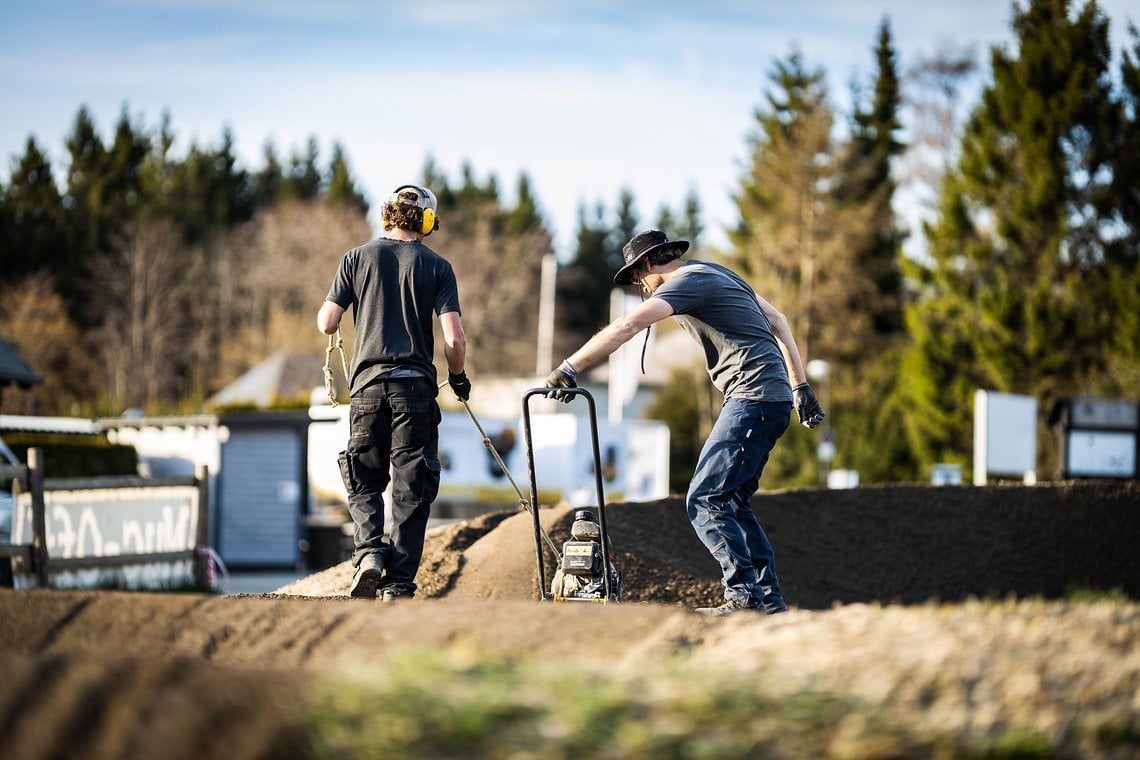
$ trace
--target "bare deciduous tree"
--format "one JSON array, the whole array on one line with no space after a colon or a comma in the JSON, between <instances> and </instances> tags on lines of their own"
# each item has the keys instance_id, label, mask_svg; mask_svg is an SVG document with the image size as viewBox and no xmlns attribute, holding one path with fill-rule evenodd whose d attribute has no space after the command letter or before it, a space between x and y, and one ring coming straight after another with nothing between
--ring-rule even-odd
<instances>
[{"instance_id":1,"label":"bare deciduous tree","mask_svg":"<svg viewBox=\"0 0 1140 760\"><path fill-rule=\"evenodd\" d=\"M182 389L178 380L179 361L193 326L185 305L194 288L190 275L192 257L175 226L166 220L132 222L114 242L110 253L96 260L90 268L88 306L97 325L92 334L96 352L104 367L109 402L116 406L149 407L176 399Z\"/></svg>"},{"instance_id":2,"label":"bare deciduous tree","mask_svg":"<svg viewBox=\"0 0 1140 760\"><path fill-rule=\"evenodd\" d=\"M465 331L468 339L469 365L474 371L497 374L533 371L537 349L538 309L542 256L551 250L551 239L541 226L510 236L501 230L495 213L471 213L457 210L449 217L448 230L461 229L462 233L448 236L436 249L453 265L459 285ZM466 213L470 218L460 219Z\"/></svg>"},{"instance_id":3,"label":"bare deciduous tree","mask_svg":"<svg viewBox=\"0 0 1140 760\"><path fill-rule=\"evenodd\" d=\"M218 286L217 297L220 326L217 380L224 384L277 351L308 353L323 357L324 340L315 327L315 314L324 298L344 252L369 240L373 235L366 219L356 208L316 201L288 201L259 214L250 224L235 229L218 242L212 261ZM344 341L351 346L351 320L345 320ZM314 385L319 385L322 378L314 378Z\"/></svg>"}]
</instances>

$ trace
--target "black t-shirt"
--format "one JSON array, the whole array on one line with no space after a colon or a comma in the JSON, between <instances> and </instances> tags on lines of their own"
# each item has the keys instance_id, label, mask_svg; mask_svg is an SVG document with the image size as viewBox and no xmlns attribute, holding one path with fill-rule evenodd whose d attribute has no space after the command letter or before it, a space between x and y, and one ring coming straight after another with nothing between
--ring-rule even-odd
<instances>
[{"instance_id":1,"label":"black t-shirt","mask_svg":"<svg viewBox=\"0 0 1140 760\"><path fill-rule=\"evenodd\" d=\"M346 253L332 283L326 298L347 310L352 307L355 331L350 390L354 393L366 387L376 378L396 370L411 370L421 373L435 382L433 316L460 310L456 280L450 263L422 243L379 238Z\"/></svg>"}]
</instances>

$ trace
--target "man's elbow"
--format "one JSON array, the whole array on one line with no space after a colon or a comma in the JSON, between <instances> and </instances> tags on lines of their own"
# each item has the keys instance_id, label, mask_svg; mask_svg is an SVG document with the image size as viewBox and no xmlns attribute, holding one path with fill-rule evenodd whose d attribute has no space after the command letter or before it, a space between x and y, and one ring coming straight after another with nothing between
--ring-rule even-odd
<instances>
[{"instance_id":1,"label":"man's elbow","mask_svg":"<svg viewBox=\"0 0 1140 760\"><path fill-rule=\"evenodd\" d=\"M467 346L467 342L464 334L460 332L447 337L445 340L448 351L454 354L459 353L465 354Z\"/></svg>"},{"instance_id":2,"label":"man's elbow","mask_svg":"<svg viewBox=\"0 0 1140 760\"><path fill-rule=\"evenodd\" d=\"M330 306L330 302L326 302L318 312L317 317L317 325L319 330L325 334L334 334L339 328L340 317L339 310Z\"/></svg>"}]
</instances>

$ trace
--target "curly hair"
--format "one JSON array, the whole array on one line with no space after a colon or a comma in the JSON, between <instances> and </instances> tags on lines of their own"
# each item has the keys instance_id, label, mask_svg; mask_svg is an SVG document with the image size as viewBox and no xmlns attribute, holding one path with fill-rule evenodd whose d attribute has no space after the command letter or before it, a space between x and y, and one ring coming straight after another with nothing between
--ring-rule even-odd
<instances>
[{"instance_id":1,"label":"curly hair","mask_svg":"<svg viewBox=\"0 0 1140 760\"><path fill-rule=\"evenodd\" d=\"M385 231L398 228L416 232L421 230L423 223L423 209L413 205L396 203L386 203L381 210L381 217Z\"/></svg>"}]
</instances>

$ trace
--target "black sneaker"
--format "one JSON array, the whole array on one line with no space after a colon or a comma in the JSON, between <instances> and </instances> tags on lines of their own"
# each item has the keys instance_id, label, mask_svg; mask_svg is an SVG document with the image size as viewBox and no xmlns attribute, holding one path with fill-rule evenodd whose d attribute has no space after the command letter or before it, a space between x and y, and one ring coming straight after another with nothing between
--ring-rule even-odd
<instances>
[{"instance_id":1,"label":"black sneaker","mask_svg":"<svg viewBox=\"0 0 1140 760\"><path fill-rule=\"evenodd\" d=\"M763 599L760 605L761 610L769 615L774 614L787 612L788 610L786 603L780 594L776 593L769 593Z\"/></svg>"},{"instance_id":2,"label":"black sneaker","mask_svg":"<svg viewBox=\"0 0 1140 760\"><path fill-rule=\"evenodd\" d=\"M701 607L694 609L698 613L711 616L727 616L741 611L764 612L761 604L754 599L749 599L748 602L731 599L716 607Z\"/></svg>"},{"instance_id":3,"label":"black sneaker","mask_svg":"<svg viewBox=\"0 0 1140 760\"><path fill-rule=\"evenodd\" d=\"M370 554L363 557L354 575L349 592L350 597L357 598L375 598L377 589L382 578L383 566L378 556Z\"/></svg>"},{"instance_id":4,"label":"black sneaker","mask_svg":"<svg viewBox=\"0 0 1140 760\"><path fill-rule=\"evenodd\" d=\"M385 587L381 590L381 597L382 601L389 602L414 598L414 591L405 587L393 585Z\"/></svg>"}]
</instances>

